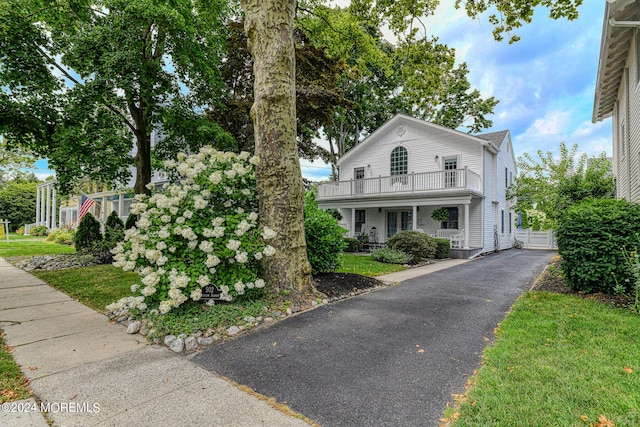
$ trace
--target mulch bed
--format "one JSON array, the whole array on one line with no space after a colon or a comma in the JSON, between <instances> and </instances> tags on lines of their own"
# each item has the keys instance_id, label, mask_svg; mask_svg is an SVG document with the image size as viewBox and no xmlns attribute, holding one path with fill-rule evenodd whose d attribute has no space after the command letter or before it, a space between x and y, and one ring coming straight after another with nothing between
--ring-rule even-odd
<instances>
[{"instance_id":1,"label":"mulch bed","mask_svg":"<svg viewBox=\"0 0 640 427\"><path fill-rule=\"evenodd\" d=\"M565 284L561 276L557 274L549 274L549 270L546 270L540 277L533 286L531 290L575 295L587 299L592 299L600 302L606 304L621 308L629 308L635 303L634 298L628 295L613 295L601 293L597 293L587 294L573 290ZM553 264L557 264L559 260L554 260Z\"/></svg>"},{"instance_id":2,"label":"mulch bed","mask_svg":"<svg viewBox=\"0 0 640 427\"><path fill-rule=\"evenodd\" d=\"M331 298L337 298L350 296L359 294L377 287L386 285L382 282L370 277L349 273L321 273L314 276L316 289Z\"/></svg>"}]
</instances>

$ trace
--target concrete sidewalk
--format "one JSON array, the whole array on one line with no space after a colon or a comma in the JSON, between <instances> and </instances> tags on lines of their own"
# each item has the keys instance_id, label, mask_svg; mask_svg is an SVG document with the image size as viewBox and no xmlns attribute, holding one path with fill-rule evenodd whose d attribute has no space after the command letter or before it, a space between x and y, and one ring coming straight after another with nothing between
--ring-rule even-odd
<instances>
[{"instance_id":1,"label":"concrete sidewalk","mask_svg":"<svg viewBox=\"0 0 640 427\"><path fill-rule=\"evenodd\" d=\"M255 397L242 391L215 375L164 347L149 345L138 335L128 335L123 326L111 323L105 316L90 309L0 258L0 327L5 333L4 340L14 349L13 355L32 385L37 401L49 409L48 416L55 426L141 426L164 425L215 426L306 426L305 422L288 416ZM31 399L12 406L3 406L0 410L0 425L11 427L47 426L44 416L33 408L41 406Z\"/></svg>"}]
</instances>

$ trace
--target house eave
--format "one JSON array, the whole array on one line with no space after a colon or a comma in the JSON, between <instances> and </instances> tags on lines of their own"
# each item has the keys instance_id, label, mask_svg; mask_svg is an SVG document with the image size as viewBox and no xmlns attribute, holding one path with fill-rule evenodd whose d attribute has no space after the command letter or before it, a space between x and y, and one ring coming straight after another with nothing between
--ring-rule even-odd
<instances>
[{"instance_id":1,"label":"house eave","mask_svg":"<svg viewBox=\"0 0 640 427\"><path fill-rule=\"evenodd\" d=\"M601 44L600 51L592 117L592 122L595 123L611 116L618 97L618 92L628 53L635 26L628 24L635 21L633 19L640 9L637 2L633 0L618 0L612 3L607 2L605 6Z\"/></svg>"}]
</instances>

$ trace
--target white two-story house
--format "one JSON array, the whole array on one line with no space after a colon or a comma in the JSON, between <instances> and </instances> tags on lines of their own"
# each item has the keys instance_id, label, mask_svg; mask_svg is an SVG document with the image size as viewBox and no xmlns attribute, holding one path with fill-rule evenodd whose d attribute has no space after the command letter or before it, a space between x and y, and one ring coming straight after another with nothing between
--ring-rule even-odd
<instances>
[{"instance_id":1,"label":"white two-story house","mask_svg":"<svg viewBox=\"0 0 640 427\"><path fill-rule=\"evenodd\" d=\"M320 184L318 190L318 204L323 209L337 208L343 216L342 223L351 236L366 235L370 243L384 244L389 237L402 230L417 230L433 236L449 238L452 244L452 257L467 258L486 252L510 248L514 242L514 218L505 191L516 175L516 165L509 130L474 136L407 116L398 114L338 160L340 174L339 181ZM444 208L449 212L447 221L434 221L430 215L437 208Z\"/></svg>"},{"instance_id":2,"label":"white two-story house","mask_svg":"<svg viewBox=\"0 0 640 427\"><path fill-rule=\"evenodd\" d=\"M640 2L636 0L608 0L605 4L605 10L595 94L593 116L594 123L602 120L612 116L612 150L613 158L612 165L617 187L617 198L640 203Z\"/></svg>"}]
</instances>

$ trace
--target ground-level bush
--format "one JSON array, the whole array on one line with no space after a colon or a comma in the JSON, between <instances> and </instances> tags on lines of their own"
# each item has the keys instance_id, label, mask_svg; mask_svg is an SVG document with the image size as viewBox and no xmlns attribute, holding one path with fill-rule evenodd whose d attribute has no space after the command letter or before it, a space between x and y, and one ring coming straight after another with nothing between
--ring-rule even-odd
<instances>
[{"instance_id":1,"label":"ground-level bush","mask_svg":"<svg viewBox=\"0 0 640 427\"><path fill-rule=\"evenodd\" d=\"M557 232L557 241L560 254L564 260L563 271L567 284L575 290L589 293L595 292L613 293L615 287L624 286L626 291L631 291L634 276L628 255L640 249L640 206L623 200L603 199L586 201L570 207L560 220Z\"/></svg>"},{"instance_id":2,"label":"ground-level bush","mask_svg":"<svg viewBox=\"0 0 640 427\"><path fill-rule=\"evenodd\" d=\"M17 230L16 228L16 234L19 235L24 235L25 229L25 227L24 226L20 226Z\"/></svg>"},{"instance_id":3,"label":"ground-level bush","mask_svg":"<svg viewBox=\"0 0 640 427\"><path fill-rule=\"evenodd\" d=\"M45 241L55 242L54 243L71 245L73 243L73 239L75 235L75 229L70 229L60 228L49 233Z\"/></svg>"},{"instance_id":4,"label":"ground-level bush","mask_svg":"<svg viewBox=\"0 0 640 427\"><path fill-rule=\"evenodd\" d=\"M346 252L357 252L361 250L362 248L362 242L361 242L356 238L344 238L344 243L345 241L346 246L344 250Z\"/></svg>"},{"instance_id":5,"label":"ground-level bush","mask_svg":"<svg viewBox=\"0 0 640 427\"><path fill-rule=\"evenodd\" d=\"M338 222L333 215L318 208L314 191L309 191L305 196L305 235L307 247L307 255L312 268L312 274L335 271L340 265L342 252L346 245L343 237L346 230L340 226Z\"/></svg>"},{"instance_id":6,"label":"ground-level bush","mask_svg":"<svg viewBox=\"0 0 640 427\"><path fill-rule=\"evenodd\" d=\"M388 247L384 247L375 251L371 253L371 259L375 261L393 264L407 264L411 262L412 258L411 256L399 250L392 249Z\"/></svg>"},{"instance_id":7,"label":"ground-level bush","mask_svg":"<svg viewBox=\"0 0 640 427\"><path fill-rule=\"evenodd\" d=\"M411 256L411 263L418 263L430 258L434 257L436 249L436 245L433 238L421 232L408 230L399 232L387 240L387 245L393 249L399 250Z\"/></svg>"},{"instance_id":8,"label":"ground-level bush","mask_svg":"<svg viewBox=\"0 0 640 427\"><path fill-rule=\"evenodd\" d=\"M46 236L48 231L46 226L37 226L30 229L29 235L34 236Z\"/></svg>"},{"instance_id":9,"label":"ground-level bush","mask_svg":"<svg viewBox=\"0 0 640 427\"><path fill-rule=\"evenodd\" d=\"M435 251L434 257L437 259L443 259L450 258L450 242L448 239L438 238L434 238L433 240L436 246Z\"/></svg>"}]
</instances>

